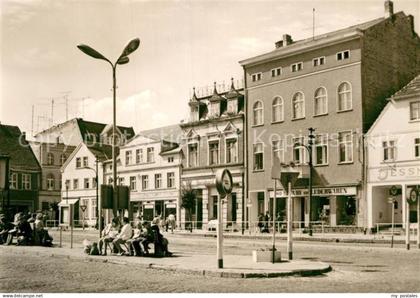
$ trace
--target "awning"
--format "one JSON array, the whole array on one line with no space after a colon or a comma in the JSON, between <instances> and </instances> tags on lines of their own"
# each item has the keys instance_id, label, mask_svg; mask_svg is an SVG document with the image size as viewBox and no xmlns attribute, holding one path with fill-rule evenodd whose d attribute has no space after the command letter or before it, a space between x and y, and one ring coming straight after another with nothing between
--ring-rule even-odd
<instances>
[{"instance_id":1,"label":"awning","mask_svg":"<svg viewBox=\"0 0 420 298\"><path fill-rule=\"evenodd\" d=\"M76 204L79 200L79 198L74 198L72 199L62 199L62 201L57 205L60 206L67 206Z\"/></svg>"}]
</instances>

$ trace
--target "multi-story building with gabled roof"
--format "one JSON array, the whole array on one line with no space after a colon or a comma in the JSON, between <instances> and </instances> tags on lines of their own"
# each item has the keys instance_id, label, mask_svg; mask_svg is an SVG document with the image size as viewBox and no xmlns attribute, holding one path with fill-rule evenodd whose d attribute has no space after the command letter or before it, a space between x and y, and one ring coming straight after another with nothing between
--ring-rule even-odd
<instances>
[{"instance_id":1,"label":"multi-story building with gabled roof","mask_svg":"<svg viewBox=\"0 0 420 298\"><path fill-rule=\"evenodd\" d=\"M244 191L244 141L243 132L245 115L243 90L236 90L232 80L231 90L219 94L215 83L213 95L197 98L195 91L189 102L190 112L190 117L180 125L183 132L182 149L184 156L182 167L181 182L183 186L191 185L192 189L196 191L197 197L196 205L193 209L192 220L199 227L205 228L209 221L217 217L217 200L218 194L215 184L215 172L219 169L227 168L231 171L233 178L233 190L231 198L223 206L223 222L237 227L243 221ZM183 221L187 220L191 217L185 214L186 210L181 209L181 217Z\"/></svg>"}]
</instances>

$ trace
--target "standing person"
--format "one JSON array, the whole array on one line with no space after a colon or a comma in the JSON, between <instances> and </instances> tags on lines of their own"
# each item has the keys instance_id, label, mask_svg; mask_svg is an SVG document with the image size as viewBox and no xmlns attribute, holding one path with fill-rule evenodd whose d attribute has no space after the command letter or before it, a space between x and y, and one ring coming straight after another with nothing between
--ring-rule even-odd
<instances>
[{"instance_id":1,"label":"standing person","mask_svg":"<svg viewBox=\"0 0 420 298\"><path fill-rule=\"evenodd\" d=\"M264 218L263 214L260 214L258 217L258 224L259 232L262 233L263 231L264 223L263 225Z\"/></svg>"},{"instance_id":2,"label":"standing person","mask_svg":"<svg viewBox=\"0 0 420 298\"><path fill-rule=\"evenodd\" d=\"M176 219L175 221L175 215L172 213L168 216L167 225L170 225L171 227L171 233L173 234L175 226ZM165 231L168 231L168 227L167 230Z\"/></svg>"},{"instance_id":3,"label":"standing person","mask_svg":"<svg viewBox=\"0 0 420 298\"><path fill-rule=\"evenodd\" d=\"M267 211L264 218L264 232L268 233L269 231L269 223L271 218L269 212Z\"/></svg>"},{"instance_id":4,"label":"standing person","mask_svg":"<svg viewBox=\"0 0 420 298\"><path fill-rule=\"evenodd\" d=\"M121 245L126 243L126 241L130 239L132 237L132 233L133 231L131 225L130 225L128 217L124 217L123 220L123 226L120 233L119 233L113 241L113 245L117 248L119 256L120 255L124 255L124 250L121 246Z\"/></svg>"},{"instance_id":5,"label":"standing person","mask_svg":"<svg viewBox=\"0 0 420 298\"><path fill-rule=\"evenodd\" d=\"M12 224L9 222L4 214L0 214L0 244L6 243L8 235L8 233L12 228L13 230L13 224Z\"/></svg>"}]
</instances>

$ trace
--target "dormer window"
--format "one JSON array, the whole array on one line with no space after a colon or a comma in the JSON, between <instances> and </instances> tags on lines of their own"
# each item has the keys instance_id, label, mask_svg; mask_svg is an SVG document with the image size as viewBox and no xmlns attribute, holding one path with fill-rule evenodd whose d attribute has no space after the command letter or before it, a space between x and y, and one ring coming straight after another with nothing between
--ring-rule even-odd
<instances>
[{"instance_id":1,"label":"dormer window","mask_svg":"<svg viewBox=\"0 0 420 298\"><path fill-rule=\"evenodd\" d=\"M210 110L211 116L216 117L220 116L220 103L216 102L214 102L210 104Z\"/></svg>"},{"instance_id":2,"label":"dormer window","mask_svg":"<svg viewBox=\"0 0 420 298\"><path fill-rule=\"evenodd\" d=\"M260 81L262 78L262 74L260 71L259 73L255 73L251 75L252 79L253 82Z\"/></svg>"},{"instance_id":3,"label":"dormer window","mask_svg":"<svg viewBox=\"0 0 420 298\"><path fill-rule=\"evenodd\" d=\"M230 100L228 101L228 105L227 109L228 113L232 114L237 113L238 109L238 103L236 99L234 100Z\"/></svg>"}]
</instances>

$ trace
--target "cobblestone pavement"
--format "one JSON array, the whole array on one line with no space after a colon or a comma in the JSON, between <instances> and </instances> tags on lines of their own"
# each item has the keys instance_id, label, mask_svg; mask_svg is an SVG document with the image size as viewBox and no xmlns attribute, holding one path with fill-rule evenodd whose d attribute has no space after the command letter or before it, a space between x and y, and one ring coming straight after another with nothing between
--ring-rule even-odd
<instances>
[{"instance_id":1,"label":"cobblestone pavement","mask_svg":"<svg viewBox=\"0 0 420 298\"><path fill-rule=\"evenodd\" d=\"M420 292L420 249L414 249L407 251L400 247L391 249L382 245L361 245L308 242L294 242L294 252L296 259L309 259L322 261L328 263L333 267L333 271L318 277L294 277L262 279L227 279L140 268L133 265L129 266L109 263L87 262L82 259L69 261L65 258L42 258L38 256L16 254L12 249L2 250L0 257L0 292L394 292ZM170 248L174 253L184 251L214 254L215 263L216 240L212 238L192 238L169 234ZM254 248L270 246L270 240L255 240L225 239L225 254L250 255ZM80 242L84 239L95 239L92 233L75 232L75 249L81 250ZM69 233L63 233L63 246L68 246ZM286 251L285 243L281 242L278 246L282 252ZM54 238L58 240L58 234L54 233ZM49 248L54 251L60 248Z\"/></svg>"}]
</instances>

